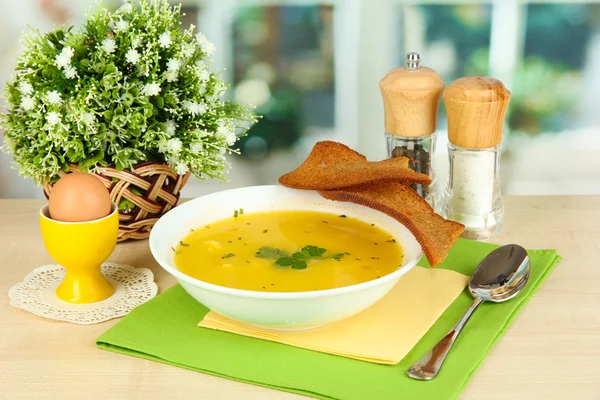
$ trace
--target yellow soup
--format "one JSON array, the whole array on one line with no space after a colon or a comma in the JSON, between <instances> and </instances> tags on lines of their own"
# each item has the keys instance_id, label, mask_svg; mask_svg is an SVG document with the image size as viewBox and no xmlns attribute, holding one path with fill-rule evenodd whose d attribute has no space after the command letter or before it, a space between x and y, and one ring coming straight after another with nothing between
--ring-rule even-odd
<instances>
[{"instance_id":1,"label":"yellow soup","mask_svg":"<svg viewBox=\"0 0 600 400\"><path fill-rule=\"evenodd\" d=\"M391 235L374 225L343 215L306 211L286 211L245 214L242 210L235 212L235 217L228 218L194 230L175 248L175 263L182 272L205 282L227 287L247 290L277 292L291 292L321 290L347 286L372 280L393 272L402 262L402 250Z\"/></svg>"}]
</instances>

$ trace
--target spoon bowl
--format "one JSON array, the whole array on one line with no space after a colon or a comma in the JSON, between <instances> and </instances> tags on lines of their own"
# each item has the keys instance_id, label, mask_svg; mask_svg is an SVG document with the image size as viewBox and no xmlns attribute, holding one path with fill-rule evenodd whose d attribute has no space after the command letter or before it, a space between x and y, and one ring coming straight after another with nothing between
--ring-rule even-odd
<instances>
[{"instance_id":1,"label":"spoon bowl","mask_svg":"<svg viewBox=\"0 0 600 400\"><path fill-rule=\"evenodd\" d=\"M407 370L407 374L412 378L420 380L430 380L436 377L440 370L444 361L456 339L477 307L485 301L497 303L505 302L517 296L528 283L530 268L530 260L525 249L515 244L511 244L496 249L483 259L471 277L469 284L469 290L475 299L470 307L452 330L447 334L426 354Z\"/></svg>"},{"instance_id":2,"label":"spoon bowl","mask_svg":"<svg viewBox=\"0 0 600 400\"><path fill-rule=\"evenodd\" d=\"M516 288L528 272L530 260L525 249L517 245L512 244L498 248L485 257L474 272L469 283L469 290L474 298L480 298L486 301L501 302L511 299L513 297L506 297L506 293Z\"/></svg>"}]
</instances>

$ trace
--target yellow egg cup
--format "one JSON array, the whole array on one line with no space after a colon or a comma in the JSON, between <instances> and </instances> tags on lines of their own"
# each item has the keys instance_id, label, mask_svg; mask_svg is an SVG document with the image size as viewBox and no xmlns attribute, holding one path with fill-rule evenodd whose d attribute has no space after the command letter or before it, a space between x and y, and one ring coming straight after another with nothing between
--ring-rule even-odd
<instances>
[{"instance_id":1,"label":"yellow egg cup","mask_svg":"<svg viewBox=\"0 0 600 400\"><path fill-rule=\"evenodd\" d=\"M104 277L101 271L101 264L110 256L116 245L118 237L119 216L117 207L113 202L110 215L97 220L82 222L64 222L53 220L49 217L48 206L44 206L40 211L40 224L42 237L46 248L51 257L59 264L66 269L66 274L63 280L56 290L57 297L66 302L80 304L98 302L111 296L114 291L112 284Z\"/></svg>"}]
</instances>

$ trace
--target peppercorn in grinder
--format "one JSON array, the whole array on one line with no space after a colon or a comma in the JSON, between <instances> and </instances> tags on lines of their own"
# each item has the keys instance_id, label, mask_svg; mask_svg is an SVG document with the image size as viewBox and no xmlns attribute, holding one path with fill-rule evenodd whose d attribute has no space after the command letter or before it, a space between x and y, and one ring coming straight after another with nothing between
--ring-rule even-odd
<instances>
[{"instance_id":1,"label":"peppercorn in grinder","mask_svg":"<svg viewBox=\"0 0 600 400\"><path fill-rule=\"evenodd\" d=\"M499 180L499 169L503 123L511 94L499 80L490 77L472 76L458 79L451 83L443 93L448 121L448 144L450 168L448 183L441 200L439 212L442 216L466 225L462 237L478 240L486 240L500 233L503 223L503 208Z\"/></svg>"},{"instance_id":2,"label":"peppercorn in grinder","mask_svg":"<svg viewBox=\"0 0 600 400\"><path fill-rule=\"evenodd\" d=\"M406 65L389 71L379 83L384 105L385 117L385 126L387 141L388 157L407 157L409 161L409 167L418 173L428 174L432 181L430 185L413 184L412 186L432 207L436 207L438 197L434 170L432 159L435 149L437 120L440 97L445 84L438 74L431 69L420 65L420 58L418 53L408 53L406 57Z\"/></svg>"}]
</instances>

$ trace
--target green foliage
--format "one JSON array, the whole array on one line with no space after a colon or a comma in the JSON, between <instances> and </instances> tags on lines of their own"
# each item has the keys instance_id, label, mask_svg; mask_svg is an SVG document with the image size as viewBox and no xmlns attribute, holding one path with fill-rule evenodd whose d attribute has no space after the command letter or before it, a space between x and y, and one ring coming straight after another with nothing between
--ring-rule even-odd
<instances>
[{"instance_id":1,"label":"green foliage","mask_svg":"<svg viewBox=\"0 0 600 400\"><path fill-rule=\"evenodd\" d=\"M201 179L214 178L223 179L228 166L224 153L231 153L237 140L256 119L250 110L222 99L227 85L206 65L215 49L202 33L195 35L193 26L184 31L180 30L180 7L171 7L166 0L140 0L136 6L126 2L114 14L104 9L89 18L79 31L64 27L43 35L36 31L24 38L25 50L18 62L15 78L6 84L7 114L1 116L0 123L5 130L5 150L12 152L21 174L41 182L52 179L70 163L76 163L86 172L98 166L113 165L120 169L131 168L138 163L151 160L168 163L181 174L190 171Z\"/></svg>"}]
</instances>

